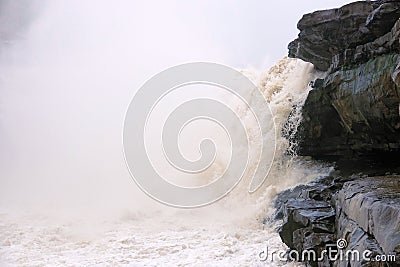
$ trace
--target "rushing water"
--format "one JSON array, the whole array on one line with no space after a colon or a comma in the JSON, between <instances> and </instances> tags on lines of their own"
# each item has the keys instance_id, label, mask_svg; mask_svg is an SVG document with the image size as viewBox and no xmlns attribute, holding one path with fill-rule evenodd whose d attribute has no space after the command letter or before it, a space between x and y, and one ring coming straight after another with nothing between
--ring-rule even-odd
<instances>
[{"instance_id":1,"label":"rushing water","mask_svg":"<svg viewBox=\"0 0 400 267\"><path fill-rule=\"evenodd\" d=\"M75 192L63 197L68 203L76 201L75 196L88 207L77 205L50 205L52 194L41 196L48 201L45 205L35 203L32 198L26 197L29 201L22 201L24 208L9 203L18 201L13 197L4 198L0 224L0 260L3 265L18 266L65 265L69 266L84 265L154 265L173 266L177 265L218 266L224 265L263 266L297 265L295 263L267 262L260 262L258 255L265 247L271 251L285 248L276 232L276 224L262 224L262 219L273 213L273 199L276 193L292 186L309 181L319 176L329 173L330 169L286 153L289 147L288 141L278 133L276 158L267 181L257 193L249 196L245 183L241 183L228 197L211 206L194 210L178 210L151 203L143 196L135 199L134 208L122 210L115 201L115 192L109 195L109 206L102 204L108 201L100 200L89 204L85 203L85 197L91 198L91 188L86 188L86 196L80 196ZM302 105L308 91L308 82L317 75L309 64L300 61L284 58L268 72L261 75L245 71L260 87L271 106L277 128L282 130L293 105ZM294 129L301 118L299 113L294 113L289 123ZM53 176L57 179L66 179L66 177ZM77 183L78 186L88 186L84 183ZM17 190L10 186L9 190ZM19 201L24 196L19 195ZM110 191L117 190L111 187Z\"/></svg>"},{"instance_id":2,"label":"rushing water","mask_svg":"<svg viewBox=\"0 0 400 267\"><path fill-rule=\"evenodd\" d=\"M278 192L329 173L331 168L294 156L295 147L281 136L281 132L293 132L301 119L299 108L286 123L293 106L301 107L309 90L308 83L318 75L310 64L297 60L284 58L267 72L242 71L257 84L269 103L277 129L277 137L273 132L266 138L277 138L277 149L274 163L267 180L255 194L248 194L248 176L225 198L215 204L192 210L173 209L154 202L138 189L129 176L124 163L121 140L123 117L132 95L132 88L139 87L149 74L169 66L164 62L150 67L136 63L137 58L169 57L168 53L158 51L146 32L141 35L148 51L145 55L134 54L141 47L136 38L128 38L132 27L139 31L142 26L129 24L130 11L121 10L125 16L116 16L116 9L108 10L116 25L100 22L67 6L49 4L41 18L34 21L23 38L2 48L0 56L0 165L1 169L0 190L0 266L113 266L126 264L133 266L181 266L185 265L204 266L295 266L295 263L260 261L257 255L267 247L270 251L286 248L277 234L275 223L262 224L263 219L274 212L273 200ZM175 61L188 61L184 46L193 46L201 52L206 44L194 42L174 49L180 53ZM217 166L200 178L207 181L221 170ZM245 121L249 112L238 105L238 112ZM256 148L260 141L254 134L250 143ZM96 16L99 10L89 4L88 9ZM64 14L75 14L75 21Z\"/></svg>"}]
</instances>

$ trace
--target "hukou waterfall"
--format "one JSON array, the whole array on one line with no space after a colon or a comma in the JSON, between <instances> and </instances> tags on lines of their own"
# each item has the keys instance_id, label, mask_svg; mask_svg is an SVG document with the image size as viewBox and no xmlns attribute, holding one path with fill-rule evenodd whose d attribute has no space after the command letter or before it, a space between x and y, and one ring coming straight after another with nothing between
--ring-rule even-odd
<instances>
[{"instance_id":1,"label":"hukou waterfall","mask_svg":"<svg viewBox=\"0 0 400 267\"><path fill-rule=\"evenodd\" d=\"M18 212L3 209L1 215L1 258L7 262L18 266L33 262L39 265L50 261L56 265L93 265L104 263L112 265L127 264L133 262L140 265L173 265L177 263L183 265L227 265L234 264L256 265L260 264L259 254L267 247L272 250L286 249L276 231L277 226L275 222L262 222L265 218L272 215L274 211L273 200L277 193L291 187L329 174L333 168L297 157L290 147L288 139L281 134L277 134L278 140L274 163L267 180L260 191L249 196L245 182L241 183L224 199L210 206L194 210L179 210L152 203L144 196L129 207L125 204L122 210L119 204L117 189L124 191L115 179L99 181L93 180L95 185L84 184L72 178L77 188L72 188L66 198L73 204L63 203L68 212L58 210L50 204L43 212L41 204L31 200L29 196L9 196L12 200L22 205ZM304 102L310 88L307 84L319 75L310 64L295 59L283 58L267 72L241 71L257 84L270 105L278 131L285 132L291 127L294 131L301 117L300 111L293 115L288 124L287 119L294 105L301 106ZM86 194L91 197L93 187L103 182L103 186L112 188L113 196L102 195L105 199L97 203L96 199L82 207L77 203L75 191L87 190ZM66 179L54 181L58 186L54 189L41 185L46 198L53 197L53 193L46 190L64 190L69 182L69 177L58 177L59 173L49 170L50 179ZM4 86L21 82L21 74L14 74L17 80L3 79ZM35 190L36 182L24 177L29 186L26 190ZM297 266L294 262L286 266ZM246 117L246 110L241 114ZM52 182L48 180L37 183ZM271 262L273 267L278 263Z\"/></svg>"},{"instance_id":2,"label":"hukou waterfall","mask_svg":"<svg viewBox=\"0 0 400 267\"><path fill-rule=\"evenodd\" d=\"M207 137L216 142L216 155L211 165L203 172L195 173L192 180L178 174L164 157L160 125L178 104L203 95L211 96L230 107L246 127L247 142L235 144L239 152L249 147L246 170L240 182L222 199L200 207L182 209L162 204L148 196L132 178L124 155L123 132L128 107L136 91L157 73L183 62L217 61L231 63L231 55L222 47L214 48L206 38L198 39L203 28L187 29L180 21L182 14L171 16L167 14L179 4L162 5L157 10L145 4L109 5L99 2L73 4L50 2L17 4L9 0L0 3L0 58L0 266L305 266L334 266L332 259L275 259L272 252L287 251L305 252L308 248L319 253L327 245L342 249L369 249L373 255L397 253L399 214L397 164L377 164L377 158L391 159L400 146L395 140L399 135L398 47L400 6L394 1L366 1L349 4L339 9L326 10L304 15L298 25L301 35L289 45L289 57L283 57L270 67L253 68L243 64L229 64L255 84L244 98L255 104L260 91L269 107L275 129L260 129L267 134L261 135L248 106L244 105L241 98L211 86L180 88L160 101L148 118L145 147L157 172L173 178L168 182L190 187L206 185L219 178L226 170L232 148L223 129L236 129L206 121L180 130L179 151L188 158L195 160L204 156L199 144ZM273 158L267 178L255 192L249 193L250 173L259 167L259 147L275 142L265 149ZM340 27L336 39L321 33L325 30L336 32L334 27ZM347 259L348 266L373 266ZM20 12L25 20L13 17L11 10ZM350 25L342 35L343 25ZM309 41L319 39L319 46ZM359 31L365 20L370 21ZM387 13L390 18L382 22ZM370 130L375 126L382 130Z\"/></svg>"}]
</instances>

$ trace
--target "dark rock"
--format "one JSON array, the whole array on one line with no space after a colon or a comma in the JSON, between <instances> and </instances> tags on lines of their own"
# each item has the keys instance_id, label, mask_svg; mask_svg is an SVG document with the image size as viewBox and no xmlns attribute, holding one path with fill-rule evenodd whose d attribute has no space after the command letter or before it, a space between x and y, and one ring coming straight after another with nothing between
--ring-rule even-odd
<instances>
[{"instance_id":1,"label":"dark rock","mask_svg":"<svg viewBox=\"0 0 400 267\"><path fill-rule=\"evenodd\" d=\"M393 80L393 74L397 80L396 72L399 58L398 54L389 54L372 59L358 67L346 70L340 70L328 75L325 80L323 89L311 90L302 110L303 119L297 130L296 137L298 141L298 154L317 157L347 157L375 155L379 152L400 152L400 118L399 113L400 89Z\"/></svg>"},{"instance_id":2,"label":"dark rock","mask_svg":"<svg viewBox=\"0 0 400 267\"><path fill-rule=\"evenodd\" d=\"M357 46L370 42L384 35L390 31L397 20L400 16L400 3L397 1L359 1L344 6L340 8L313 12L313 13L304 15L297 25L300 32L299 37L288 45L289 57L298 58L313 63L316 68L324 71L328 70L331 65L333 56L335 61L344 60L350 63L353 58L348 55L343 58L336 56L345 52L352 54Z\"/></svg>"},{"instance_id":3,"label":"dark rock","mask_svg":"<svg viewBox=\"0 0 400 267\"><path fill-rule=\"evenodd\" d=\"M277 202L282 204L283 223L279 230L282 241L291 249L301 254L305 251L314 251L319 258L323 250L332 249L337 250L339 258L333 263L326 257L321 261L308 261L307 264L311 266L398 266L400 257L400 176L390 176L368 177L364 178L357 176L345 177L324 177L312 183L289 190L278 195ZM368 261L362 258L362 253L367 250L371 252L370 258L380 255L393 256L397 257L397 262L388 261L384 262ZM316 196L319 189L321 193L325 190L330 192L327 198L319 196L326 201L317 201L306 196L313 196L312 191ZM346 246L342 248L335 247L338 239L346 240ZM353 256L349 253L358 253L361 258L351 257L340 258L340 254Z\"/></svg>"},{"instance_id":4,"label":"dark rock","mask_svg":"<svg viewBox=\"0 0 400 267\"><path fill-rule=\"evenodd\" d=\"M296 199L300 197L302 193L302 191L308 188L308 186L306 185L301 185L291 189L287 190L280 193L277 197L275 201L275 208L276 210L274 218L277 220L283 219L284 215L284 204L290 199Z\"/></svg>"},{"instance_id":5,"label":"dark rock","mask_svg":"<svg viewBox=\"0 0 400 267\"><path fill-rule=\"evenodd\" d=\"M347 49L337 54L332 57L332 63L329 69L328 68L328 73L331 73L345 66L345 70L366 62L369 60L382 55L397 53L399 52L400 21L400 20L397 20L393 27L391 31L379 37L373 41L365 44L359 45L353 49Z\"/></svg>"},{"instance_id":6,"label":"dark rock","mask_svg":"<svg viewBox=\"0 0 400 267\"><path fill-rule=\"evenodd\" d=\"M380 5L376 8L368 15L365 25L371 33L375 36L380 36L386 31L391 29L393 25L398 19L400 16L400 1L382 1Z\"/></svg>"},{"instance_id":7,"label":"dark rock","mask_svg":"<svg viewBox=\"0 0 400 267\"><path fill-rule=\"evenodd\" d=\"M328 202L318 201L310 199L303 199L289 199L284 206L284 221L282 226L278 231L284 243L288 245L293 250L295 250L301 253L305 250L313 250L317 252L322 251L326 244L335 242L334 235L334 230L335 212L332 206Z\"/></svg>"},{"instance_id":8,"label":"dark rock","mask_svg":"<svg viewBox=\"0 0 400 267\"><path fill-rule=\"evenodd\" d=\"M320 11L305 15L300 21L298 26L301 31L297 40L289 46L289 55L314 63L320 69L327 70L327 74L323 81L319 80L311 83L316 90L311 90L302 110L303 119L291 139L296 141L296 152L301 155L311 156L319 158L343 158L366 157L380 153L400 153L400 118L399 114L400 92L400 38L400 1L377 1L375 2L358 2L350 4L338 9ZM332 30L337 31L335 36L325 35ZM291 48L295 43L298 49L294 52ZM323 57L324 67L319 66ZM317 43L318 35L320 39Z\"/></svg>"},{"instance_id":9,"label":"dark rock","mask_svg":"<svg viewBox=\"0 0 400 267\"><path fill-rule=\"evenodd\" d=\"M318 88L322 88L324 83L324 79L317 79L314 81L310 82L309 86L310 84L310 88L311 87L314 89Z\"/></svg>"},{"instance_id":10,"label":"dark rock","mask_svg":"<svg viewBox=\"0 0 400 267\"><path fill-rule=\"evenodd\" d=\"M289 44L289 56L313 63L316 68L325 72L325 78L310 82L311 90L301 111L297 105L293 112L301 112L303 118L298 127L285 134L290 142L296 143L296 154L327 160L334 160L341 169L338 173L279 194L276 203L277 209L276 218L284 220L279 232L283 241L293 250L300 252L311 250L319 254L326 248L338 251L341 256L343 253L371 251L373 258L377 255L397 256L396 261L370 261L347 258L330 261L327 256L320 262L309 260L305 263L310 266L400 266L400 176L390 174L400 170L398 162L400 152L400 1L384 0L382 1L360 1L335 9L320 11L304 15L297 25L300 31L298 38ZM342 248L335 244L338 239L345 242L346 246Z\"/></svg>"},{"instance_id":11,"label":"dark rock","mask_svg":"<svg viewBox=\"0 0 400 267\"><path fill-rule=\"evenodd\" d=\"M310 251L314 251L316 255L320 255L327 245L335 243L335 209L330 202L332 197L332 190L342 181L337 181L335 177L328 176L320 178L314 182L306 185L301 185L290 190L284 191L278 195L275 203L277 208L276 218L283 218L283 223L278 232L285 243L293 250L297 251L301 254L305 250ZM307 262L312 266L325 266L313 261Z\"/></svg>"},{"instance_id":12,"label":"dark rock","mask_svg":"<svg viewBox=\"0 0 400 267\"><path fill-rule=\"evenodd\" d=\"M400 256L400 176L381 176L377 177L367 178L351 182L345 183L342 190L339 191L337 198L337 213L340 220L352 221L366 236L374 238L379 246L386 255L393 254ZM353 233L346 228L339 227L338 237L344 237L349 236L348 233ZM347 225L342 223L340 225Z\"/></svg>"},{"instance_id":13,"label":"dark rock","mask_svg":"<svg viewBox=\"0 0 400 267\"><path fill-rule=\"evenodd\" d=\"M380 249L379 245L374 238L370 236L365 232L354 222L350 220L345 216L337 216L338 233L337 234L338 238L346 237L347 246L343 249L339 250L345 255L350 251L358 251L360 256L355 255L354 258L349 257L342 260L336 262L336 267L361 266L391 266L385 262L370 262L363 260L362 253L367 250L372 251L371 257L375 257L377 255L384 255L384 252Z\"/></svg>"}]
</instances>

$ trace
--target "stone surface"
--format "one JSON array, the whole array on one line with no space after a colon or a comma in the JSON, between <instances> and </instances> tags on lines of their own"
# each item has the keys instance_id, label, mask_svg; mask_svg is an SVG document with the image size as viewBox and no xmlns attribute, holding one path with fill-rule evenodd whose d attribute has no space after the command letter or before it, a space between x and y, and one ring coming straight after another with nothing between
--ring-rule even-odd
<instances>
[{"instance_id":1,"label":"stone surface","mask_svg":"<svg viewBox=\"0 0 400 267\"><path fill-rule=\"evenodd\" d=\"M340 172L308 184L280 193L276 201L276 219L282 219L282 226L279 230L280 236L290 249L298 251L311 250L319 253L328 247L337 249L336 240L344 239L347 245L340 253L371 251L373 257L377 255L395 255L397 262L383 262L349 259L330 262L326 257L321 262L307 261L308 266L400 266L400 176L387 174L388 170L399 174L400 138L400 1L388 0L384 1L360 1L335 9L319 11L304 15L297 25L300 31L299 37L289 44L289 56L297 58L313 63L316 68L325 72L325 78L310 82L311 90L302 109L302 118L295 136L288 141L296 141L298 154L328 160L335 160L340 167ZM364 174L353 175L360 172Z\"/></svg>"},{"instance_id":2,"label":"stone surface","mask_svg":"<svg viewBox=\"0 0 400 267\"><path fill-rule=\"evenodd\" d=\"M290 200L285 205L284 222L279 231L280 236L284 243L288 245L290 249L297 251L301 254L306 250L311 251L309 250L315 251L317 256L321 255L321 251L329 244L334 244L335 240L334 230L335 212L331 205L326 202L307 199L299 199L295 200ZM318 266L318 262L311 260L307 262L312 266Z\"/></svg>"},{"instance_id":3,"label":"stone surface","mask_svg":"<svg viewBox=\"0 0 400 267\"><path fill-rule=\"evenodd\" d=\"M358 251L360 258L345 257L331 262L325 257L324 261L316 262L312 261L306 262L310 266L341 266L345 267L364 266L398 266L400 258L400 176L393 175L370 177L350 176L345 178L338 176L328 176L306 185L302 185L284 192L278 195L276 202L282 209L277 209L277 218L283 218L279 233L283 241L291 249L301 253L305 250L315 251L319 257L324 249L334 249L345 255L350 251ZM378 255L395 256L398 262L372 262L363 260L362 253L367 250L371 251L371 259ZM341 250L335 245L338 239L345 239L348 245Z\"/></svg>"},{"instance_id":4,"label":"stone surface","mask_svg":"<svg viewBox=\"0 0 400 267\"><path fill-rule=\"evenodd\" d=\"M345 157L350 158L357 156L373 155L379 152L400 152L400 118L399 113L400 89L393 80L393 76L397 68L399 56L395 54L388 54L370 60L351 69L335 71L326 77L322 88L311 90L302 110L303 119L297 131L297 135L299 154L317 157Z\"/></svg>"},{"instance_id":5,"label":"stone surface","mask_svg":"<svg viewBox=\"0 0 400 267\"><path fill-rule=\"evenodd\" d=\"M366 24L374 31L362 37L353 32L344 32L348 39L353 39L354 44L349 45L349 41L325 39L325 47L329 47L329 41L335 47L331 62L327 70L325 79L319 79L311 83L313 90L311 90L302 110L303 119L299 126L295 139L298 143L299 154L304 155L323 158L344 157L348 158L368 156L380 153L400 153L400 117L399 113L400 101L400 59L399 55L400 47L400 1L376 3L358 2L338 9L318 12L307 15L299 23L301 30L310 27L322 27L321 23L327 27L338 27L337 20L345 20L343 13L350 12L348 16L364 16L370 12ZM296 54L295 56L317 64L312 59L308 59ZM300 34L304 39L309 34L314 35L305 31ZM359 23L359 27L364 27L360 21L355 20L351 23ZM372 36L376 39L371 40L365 36ZM319 52L318 47L309 47ZM374 6L379 7L370 11ZM338 45L338 42L347 44ZM392 28L387 30L389 24ZM341 14L338 18L337 12ZM354 24L350 27L356 28Z\"/></svg>"},{"instance_id":6,"label":"stone surface","mask_svg":"<svg viewBox=\"0 0 400 267\"><path fill-rule=\"evenodd\" d=\"M394 24L400 16L400 1L358 1L344 6L340 8L313 12L313 13L304 15L297 25L300 32L299 37L288 45L289 57L299 58L312 63L318 69L324 71L328 70L332 62L332 58L338 54L342 53L348 49L354 49L358 46L372 41L382 36L390 31Z\"/></svg>"},{"instance_id":7,"label":"stone surface","mask_svg":"<svg viewBox=\"0 0 400 267\"><path fill-rule=\"evenodd\" d=\"M400 255L400 176L379 176L346 183L337 195L337 213L340 220L347 220L352 222L358 226L365 236L374 237L377 243L382 250L384 254L395 254ZM340 227L337 235L341 238L351 237L353 232ZM339 225L347 225L343 223Z\"/></svg>"},{"instance_id":8,"label":"stone surface","mask_svg":"<svg viewBox=\"0 0 400 267\"><path fill-rule=\"evenodd\" d=\"M347 245L345 249L341 250L344 255L350 251L357 251L362 253L367 250L371 251L372 253L371 257L374 257L378 255L384 255L384 253L379 246L376 240L370 236L359 227L354 221L350 220L340 212L337 216L337 221L336 223L338 227L337 232L337 238L343 238L347 241ZM385 262L370 262L363 259L362 254L357 254L361 256L354 256L354 258L349 257L335 262L333 266L339 267L343 267L368 266L372 267L377 266L390 266L396 263L389 264Z\"/></svg>"},{"instance_id":9,"label":"stone surface","mask_svg":"<svg viewBox=\"0 0 400 267\"><path fill-rule=\"evenodd\" d=\"M284 243L292 250L298 251L301 255L305 250L315 252L318 257L320 257L324 248L334 246L336 241L335 232L335 209L331 202L332 192L337 190L338 186L343 184L344 180L340 177L327 176L329 177L323 177L312 183L305 185L301 185L292 189L283 192L278 195L275 203L277 208L275 219L283 219L282 225L278 231ZM311 266L326 266L327 262L307 261L307 264Z\"/></svg>"}]
</instances>

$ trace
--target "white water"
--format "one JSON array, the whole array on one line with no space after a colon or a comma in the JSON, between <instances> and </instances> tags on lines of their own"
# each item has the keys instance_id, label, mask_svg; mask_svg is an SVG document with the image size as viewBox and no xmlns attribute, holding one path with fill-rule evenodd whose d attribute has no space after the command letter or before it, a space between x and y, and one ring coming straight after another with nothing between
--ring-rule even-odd
<instances>
[{"instance_id":1,"label":"white water","mask_svg":"<svg viewBox=\"0 0 400 267\"><path fill-rule=\"evenodd\" d=\"M285 248L276 232L275 225L262 225L262 219L273 213L273 199L277 192L329 173L330 169L313 162L286 156L287 141L278 134L276 159L266 183L253 195L247 193L248 183L242 182L228 197L213 205L195 210L181 210L165 207L151 200L138 189L129 176L122 155L121 135L124 112L132 96L132 88L136 88L152 74L170 65L159 59L157 66L140 66L135 63L137 58L170 57L168 50L173 48L179 51L176 61L204 60L203 54L193 59L185 48L190 47L202 51L206 46L183 31L189 43L165 43L166 49L158 53L159 48L146 33L142 37L143 44L137 42L138 38L130 38L125 35L133 29L140 30L142 25L132 25L127 17L135 15L146 21L145 15L123 10L108 10L115 21L115 26L92 19L103 10L88 5L94 17L86 18L86 13L50 3L44 16L32 25L25 39L2 51L0 65L1 104L0 121L1 144L0 217L0 266L113 266L126 264L133 266L174 266L178 265L211 266L277 266L286 264L277 262L260 262L257 255L267 247L271 250ZM293 105L303 103L309 89L307 84L317 75L310 64L285 58L268 72L243 71L252 79L258 83L270 104L279 134ZM134 53L144 44L150 45L144 56ZM81 28L74 25L67 12L73 13ZM164 12L151 9L147 12L155 12L154 16L162 17ZM291 120L295 125L300 119L298 114ZM156 30L159 24L146 26ZM220 54L210 47L209 53Z\"/></svg>"},{"instance_id":2,"label":"white water","mask_svg":"<svg viewBox=\"0 0 400 267\"><path fill-rule=\"evenodd\" d=\"M260 262L257 255L266 247L271 251L275 249L285 249L278 236L274 225L261 225L262 219L273 212L273 199L276 193L289 187L312 180L316 177L329 173L330 169L317 164L283 155L288 145L284 138L278 137L278 148L276 160L266 183L256 194L249 196L245 185L240 185L225 199L211 206L196 210L177 210L150 203L144 196L136 195L136 203L132 203L132 208L121 210L111 193L109 197L111 203L109 207L103 206L97 207L90 202L86 208L73 205L58 210L51 207L51 203L37 204L35 209L25 201L25 209L17 208L9 202L11 198L3 198L3 208L0 217L0 262L5 266L19 266L64 265L68 266L87 265L107 265L111 266L126 264L136 266L146 265L151 266L161 265L166 266L184 265L207 266L235 265L246 266L280 266L286 263L272 262ZM260 82L260 86L270 103L278 129L284 124L293 104L303 102L309 89L306 84L313 78L312 66L297 60L283 59L266 74L258 78L253 74L246 72ZM74 203L74 194L63 198ZM88 194L90 198L90 188L86 188ZM48 194L42 197L48 201ZM285 265L292 266L297 264L291 263Z\"/></svg>"}]
</instances>

